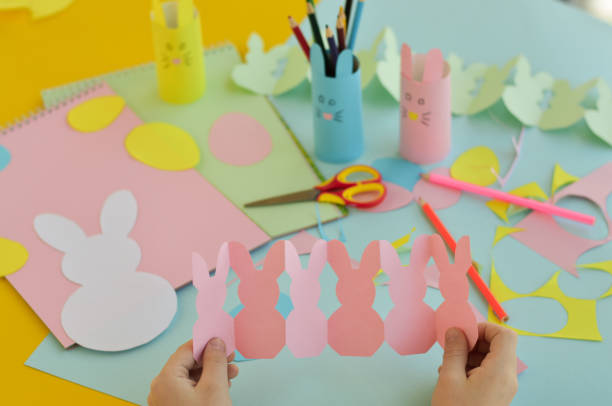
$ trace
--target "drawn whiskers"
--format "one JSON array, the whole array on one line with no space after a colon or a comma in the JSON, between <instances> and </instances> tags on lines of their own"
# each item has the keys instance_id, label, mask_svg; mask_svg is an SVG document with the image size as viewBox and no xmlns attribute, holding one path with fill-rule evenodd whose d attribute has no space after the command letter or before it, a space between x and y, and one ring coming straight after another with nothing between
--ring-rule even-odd
<instances>
[{"instance_id":1,"label":"drawn whiskers","mask_svg":"<svg viewBox=\"0 0 612 406\"><path fill-rule=\"evenodd\" d=\"M419 122L425 126L429 126L430 114L430 112L426 112L421 115L421 121Z\"/></svg>"},{"instance_id":2,"label":"drawn whiskers","mask_svg":"<svg viewBox=\"0 0 612 406\"><path fill-rule=\"evenodd\" d=\"M334 116L334 121L341 122L343 122L343 109L341 109L336 112Z\"/></svg>"}]
</instances>

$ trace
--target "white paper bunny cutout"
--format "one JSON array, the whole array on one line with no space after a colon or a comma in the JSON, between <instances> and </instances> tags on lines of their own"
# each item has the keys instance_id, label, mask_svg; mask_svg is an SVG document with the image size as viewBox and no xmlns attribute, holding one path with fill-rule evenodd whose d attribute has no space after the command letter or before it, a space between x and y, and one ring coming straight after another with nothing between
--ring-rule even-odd
<instances>
[{"instance_id":1,"label":"white paper bunny cutout","mask_svg":"<svg viewBox=\"0 0 612 406\"><path fill-rule=\"evenodd\" d=\"M41 214L34 219L34 228L41 239L54 248L65 253L62 263L62 271L68 279L81 285L68 299L64 305L61 316L62 325L67 335L81 346L99 351L119 351L137 347L154 339L169 326L177 310L177 300L175 291L168 281L158 275L136 271L142 257L139 245L127 236L135 225L138 210L135 198L129 190L120 190L111 194L105 202L100 216L101 234L88 237L75 222L56 214Z\"/></svg>"}]
</instances>

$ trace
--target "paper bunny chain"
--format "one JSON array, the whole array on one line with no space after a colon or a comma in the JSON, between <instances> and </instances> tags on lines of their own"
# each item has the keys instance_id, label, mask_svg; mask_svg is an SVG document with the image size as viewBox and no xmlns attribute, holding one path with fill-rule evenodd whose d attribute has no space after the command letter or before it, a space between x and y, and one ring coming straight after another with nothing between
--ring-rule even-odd
<instances>
[{"instance_id":1,"label":"paper bunny chain","mask_svg":"<svg viewBox=\"0 0 612 406\"><path fill-rule=\"evenodd\" d=\"M247 358L274 358L286 344L295 357L313 357L320 354L328 343L339 355L356 356L371 356L377 351L385 339L394 350L402 355L425 353L449 327L458 327L464 330L471 344L477 327L476 320L468 301L468 284L466 272L471 262L468 237L463 237L459 242L454 265L450 263L445 249L438 235L421 235L414 243L409 266L402 266L397 254L388 241L373 241L365 248L360 264L353 264L342 242L319 240L314 244L308 266L303 267L293 244L288 240L277 241L268 251L261 270L256 269L246 248L237 242L227 242L220 249L215 277L208 277L206 263L198 254L194 254L194 283L199 291L197 301L199 318L194 327L194 357L199 357L207 341L213 337L221 337L227 340L229 353L235 339L236 348ZM318 306L321 289L318 280L328 262L338 278L336 292L341 306L327 319ZM446 300L436 312L423 301L426 291L424 271L432 255L440 271L440 290ZM390 276L389 293L395 305L384 321L372 307L376 293L373 278L381 267ZM240 279L238 294L245 307L237 314L232 325L222 308L225 298L227 270L232 267ZM279 297L278 278L285 269L291 278L290 296L294 307L286 321L274 307Z\"/></svg>"}]
</instances>

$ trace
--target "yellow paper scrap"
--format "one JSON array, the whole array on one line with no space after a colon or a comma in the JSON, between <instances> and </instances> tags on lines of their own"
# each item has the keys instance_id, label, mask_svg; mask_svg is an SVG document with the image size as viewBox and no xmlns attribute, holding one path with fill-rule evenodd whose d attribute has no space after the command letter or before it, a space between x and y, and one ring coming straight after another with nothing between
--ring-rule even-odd
<instances>
[{"instance_id":1,"label":"yellow paper scrap","mask_svg":"<svg viewBox=\"0 0 612 406\"><path fill-rule=\"evenodd\" d=\"M71 109L67 116L67 120L71 127L78 131L87 133L99 131L105 128L109 125L119 116L125 105L124 99L119 96L103 96L87 100Z\"/></svg>"},{"instance_id":2,"label":"yellow paper scrap","mask_svg":"<svg viewBox=\"0 0 612 406\"><path fill-rule=\"evenodd\" d=\"M392 245L396 250L396 251L401 247L408 243L410 241L412 233L414 232L416 228L413 228L409 233L393 242ZM375 279L384 273L383 269L379 269L379 270L376 274L373 279Z\"/></svg>"},{"instance_id":3,"label":"yellow paper scrap","mask_svg":"<svg viewBox=\"0 0 612 406\"><path fill-rule=\"evenodd\" d=\"M608 273L612 276L612 260L608 261L601 262L579 265L578 267L580 268L595 269L603 271ZM612 296L612 285L609 290L599 297L599 299L602 299L607 297Z\"/></svg>"},{"instance_id":4,"label":"yellow paper scrap","mask_svg":"<svg viewBox=\"0 0 612 406\"><path fill-rule=\"evenodd\" d=\"M563 306L567 313L567 322L565 326L557 332L545 334L534 333L514 328L502 322L496 317L491 308L489 308L488 315L489 321L505 326L515 331L521 335L547 337L595 341L603 341L598 328L596 310L596 300L574 298L566 296L558 286L558 277L561 271L556 272L544 285L532 293L522 294L514 292L506 286L497 273L492 262L490 286L491 291L501 304L510 300L533 297L549 298L557 301Z\"/></svg>"},{"instance_id":5,"label":"yellow paper scrap","mask_svg":"<svg viewBox=\"0 0 612 406\"><path fill-rule=\"evenodd\" d=\"M504 238L509 235L518 232L524 231L524 229L522 228L510 227L502 226L498 226L496 230L493 245L494 246Z\"/></svg>"},{"instance_id":6,"label":"yellow paper scrap","mask_svg":"<svg viewBox=\"0 0 612 406\"><path fill-rule=\"evenodd\" d=\"M560 187L573 183L580 179L580 178L570 174L565 171L559 164L555 164L552 183L551 190L551 195L555 193Z\"/></svg>"},{"instance_id":7,"label":"yellow paper scrap","mask_svg":"<svg viewBox=\"0 0 612 406\"><path fill-rule=\"evenodd\" d=\"M512 215L524 210L527 208L512 205L506 202L495 200L489 200L486 204L494 213L507 223L509 222L508 215ZM544 201L548 200L548 196L546 194L536 182L531 182L515 189L509 192L509 193L517 196L533 198Z\"/></svg>"},{"instance_id":8,"label":"yellow paper scrap","mask_svg":"<svg viewBox=\"0 0 612 406\"><path fill-rule=\"evenodd\" d=\"M29 256L28 252L24 246L17 242L3 238L0 238L0 277L2 277L14 273L23 267L27 261Z\"/></svg>"},{"instance_id":9,"label":"yellow paper scrap","mask_svg":"<svg viewBox=\"0 0 612 406\"><path fill-rule=\"evenodd\" d=\"M492 170L499 174L499 162L497 157L493 151L489 148L484 146L477 146L462 153L455 161L451 167L450 172L452 177L459 180L482 186L488 186L495 183L497 179Z\"/></svg>"}]
</instances>

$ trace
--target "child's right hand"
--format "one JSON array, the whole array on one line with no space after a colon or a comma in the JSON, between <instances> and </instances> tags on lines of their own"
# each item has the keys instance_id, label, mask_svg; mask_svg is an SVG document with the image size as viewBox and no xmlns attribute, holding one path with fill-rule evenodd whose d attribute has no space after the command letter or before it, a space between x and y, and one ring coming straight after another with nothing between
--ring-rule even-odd
<instances>
[{"instance_id":1,"label":"child's right hand","mask_svg":"<svg viewBox=\"0 0 612 406\"><path fill-rule=\"evenodd\" d=\"M445 338L445 351L442 365L439 369L439 379L433 394L432 406L506 406L510 404L518 389L516 348L517 336L514 331L492 323L480 323L478 327L479 338L476 345L472 351L468 353L468 344L465 336L461 330L454 328L447 330Z\"/></svg>"}]
</instances>

